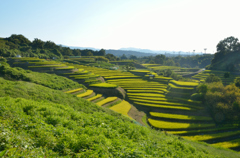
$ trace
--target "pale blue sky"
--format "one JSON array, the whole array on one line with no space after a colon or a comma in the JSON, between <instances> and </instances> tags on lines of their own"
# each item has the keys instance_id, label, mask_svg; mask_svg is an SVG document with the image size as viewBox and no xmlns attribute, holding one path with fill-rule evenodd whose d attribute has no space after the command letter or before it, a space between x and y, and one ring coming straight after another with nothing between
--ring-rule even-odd
<instances>
[{"instance_id":1,"label":"pale blue sky","mask_svg":"<svg viewBox=\"0 0 240 158\"><path fill-rule=\"evenodd\" d=\"M8 37L12 34L21 34L31 40L38 38L45 41L50 40L56 43L70 46L91 47L109 49L117 49L125 47L133 47L145 49L179 51L190 51L203 52L205 47L210 54L215 52L217 43L221 40L229 36L233 36L240 39L240 24L239 20L240 12L240 1L236 0L0 0L0 37Z\"/></svg>"}]
</instances>

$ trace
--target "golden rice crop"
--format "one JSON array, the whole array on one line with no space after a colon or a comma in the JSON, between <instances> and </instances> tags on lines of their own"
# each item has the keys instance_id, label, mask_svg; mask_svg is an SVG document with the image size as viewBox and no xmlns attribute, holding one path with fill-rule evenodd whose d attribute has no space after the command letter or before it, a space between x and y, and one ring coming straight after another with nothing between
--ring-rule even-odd
<instances>
[{"instance_id":1,"label":"golden rice crop","mask_svg":"<svg viewBox=\"0 0 240 158\"><path fill-rule=\"evenodd\" d=\"M109 97L96 103L97 105L101 106L105 104L116 100L118 98L116 97Z\"/></svg>"},{"instance_id":2,"label":"golden rice crop","mask_svg":"<svg viewBox=\"0 0 240 158\"><path fill-rule=\"evenodd\" d=\"M77 89L71 90L64 93L72 93L77 92L83 90L83 88L79 88Z\"/></svg>"},{"instance_id":3,"label":"golden rice crop","mask_svg":"<svg viewBox=\"0 0 240 158\"><path fill-rule=\"evenodd\" d=\"M184 129L184 128L188 129L197 128L201 129L202 128L215 127L215 124L206 124L200 123L202 124L198 123L186 123L170 122L166 121L156 120L149 118L148 120L150 124L154 127L162 129Z\"/></svg>"},{"instance_id":4,"label":"golden rice crop","mask_svg":"<svg viewBox=\"0 0 240 158\"><path fill-rule=\"evenodd\" d=\"M226 132L219 133L209 134L200 135L188 136L184 136L184 138L191 140L204 141L215 138L227 137L232 136L239 134L240 134L240 131L228 131Z\"/></svg>"},{"instance_id":5,"label":"golden rice crop","mask_svg":"<svg viewBox=\"0 0 240 158\"><path fill-rule=\"evenodd\" d=\"M150 114L151 116L164 118L177 119L192 120L197 120L201 121L202 120L208 121L212 121L212 118L211 117L199 116L182 115L178 114L174 114L162 113L154 112L150 112Z\"/></svg>"},{"instance_id":6,"label":"golden rice crop","mask_svg":"<svg viewBox=\"0 0 240 158\"><path fill-rule=\"evenodd\" d=\"M103 94L97 94L97 95L86 100L91 101L92 101L97 99L103 96L101 95Z\"/></svg>"},{"instance_id":7,"label":"golden rice crop","mask_svg":"<svg viewBox=\"0 0 240 158\"><path fill-rule=\"evenodd\" d=\"M106 83L98 83L96 84L90 84L90 87L94 87L107 88L117 88L118 86L114 84Z\"/></svg>"},{"instance_id":8,"label":"golden rice crop","mask_svg":"<svg viewBox=\"0 0 240 158\"><path fill-rule=\"evenodd\" d=\"M175 106L161 105L159 104L145 103L134 101L135 104L146 106L155 107L164 108L171 109L186 110L190 110L188 111L192 110L194 110L188 107Z\"/></svg>"},{"instance_id":9,"label":"golden rice crop","mask_svg":"<svg viewBox=\"0 0 240 158\"><path fill-rule=\"evenodd\" d=\"M80 98L88 96L92 94L93 92L93 90L87 90L86 92L81 94L77 95L77 97L81 97Z\"/></svg>"},{"instance_id":10,"label":"golden rice crop","mask_svg":"<svg viewBox=\"0 0 240 158\"><path fill-rule=\"evenodd\" d=\"M112 110L122 114L129 117L128 114L128 113L131 108L131 106L127 101L123 100L122 102L118 104L111 107L109 108Z\"/></svg>"},{"instance_id":11,"label":"golden rice crop","mask_svg":"<svg viewBox=\"0 0 240 158\"><path fill-rule=\"evenodd\" d=\"M240 139L236 139L228 141L224 142L221 142L213 144L211 145L218 146L225 148L231 148L240 146Z\"/></svg>"}]
</instances>

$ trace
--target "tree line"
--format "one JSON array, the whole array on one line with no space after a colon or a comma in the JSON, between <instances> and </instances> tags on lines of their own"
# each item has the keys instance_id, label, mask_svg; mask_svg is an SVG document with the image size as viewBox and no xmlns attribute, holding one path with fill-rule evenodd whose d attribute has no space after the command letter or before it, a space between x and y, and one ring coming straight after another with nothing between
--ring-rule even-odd
<instances>
[{"instance_id":1,"label":"tree line","mask_svg":"<svg viewBox=\"0 0 240 158\"><path fill-rule=\"evenodd\" d=\"M32 42L28 39L22 35L18 35L14 34L7 38L0 38L0 56L7 57L14 57L18 55L20 55L23 57L32 57L47 58L51 58L55 57L60 59L64 57L65 56L104 56L105 54L105 50L103 49L96 51L88 49L81 50L79 49L71 49L68 47L64 47L60 45L58 45L51 41L42 41L41 39L35 38Z\"/></svg>"}]
</instances>

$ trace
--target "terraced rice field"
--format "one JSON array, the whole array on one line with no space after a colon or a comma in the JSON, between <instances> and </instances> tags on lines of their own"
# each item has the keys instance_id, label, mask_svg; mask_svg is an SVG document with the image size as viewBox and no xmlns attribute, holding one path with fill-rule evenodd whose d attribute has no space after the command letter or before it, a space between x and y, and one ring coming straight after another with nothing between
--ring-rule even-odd
<instances>
[{"instance_id":1,"label":"terraced rice field","mask_svg":"<svg viewBox=\"0 0 240 158\"><path fill-rule=\"evenodd\" d=\"M93 90L87 90L86 92L78 95L76 96L82 98L85 97L86 97L92 94L93 92Z\"/></svg>"},{"instance_id":2,"label":"terraced rice field","mask_svg":"<svg viewBox=\"0 0 240 158\"><path fill-rule=\"evenodd\" d=\"M237 129L238 127L230 127L228 128L216 127L214 122L211 117L206 111L204 106L200 102L191 100L190 97L194 91L199 82L183 82L175 81L170 78L158 76L151 80L144 80L140 77L130 72L122 72L115 70L109 70L93 67L79 65L77 68L85 70L104 77L107 82L113 84L120 86L126 90L129 101L134 105L140 109L143 107L150 110L146 110L148 124L155 128L163 129L170 133L184 136L184 138L189 139L203 141L216 145L237 150L240 150L240 145L238 135L240 135ZM116 111L120 111L123 110L126 115L128 109L123 106L119 106L115 105ZM101 106L114 99L107 98L97 103ZM159 64L152 67L158 68ZM210 74L205 74L202 76L206 76ZM166 89L170 86L170 90ZM149 73L148 71L143 73ZM207 71L203 73L209 72Z\"/></svg>"},{"instance_id":3,"label":"terraced rice field","mask_svg":"<svg viewBox=\"0 0 240 158\"><path fill-rule=\"evenodd\" d=\"M187 123L179 123L166 121L156 120L149 118L148 120L150 124L154 127L167 130L174 130L187 129L185 128L189 129L193 129L210 128L215 127L215 124L213 123L209 124Z\"/></svg>"},{"instance_id":4,"label":"terraced rice field","mask_svg":"<svg viewBox=\"0 0 240 158\"><path fill-rule=\"evenodd\" d=\"M103 88L117 88L118 86L114 84L106 83L98 83L96 84L90 84L90 87L94 87Z\"/></svg>"},{"instance_id":5,"label":"terraced rice field","mask_svg":"<svg viewBox=\"0 0 240 158\"><path fill-rule=\"evenodd\" d=\"M131 106L128 101L123 100L122 102L118 104L111 107L109 108L112 110L122 114L128 117L129 117L128 113L131 108Z\"/></svg>"},{"instance_id":6,"label":"terraced rice field","mask_svg":"<svg viewBox=\"0 0 240 158\"><path fill-rule=\"evenodd\" d=\"M97 95L87 99L89 101L93 101L102 97L102 94L97 94Z\"/></svg>"},{"instance_id":7,"label":"terraced rice field","mask_svg":"<svg viewBox=\"0 0 240 158\"><path fill-rule=\"evenodd\" d=\"M97 105L102 106L110 102L112 102L118 99L116 98L118 97L109 97L96 103Z\"/></svg>"},{"instance_id":8,"label":"terraced rice field","mask_svg":"<svg viewBox=\"0 0 240 158\"><path fill-rule=\"evenodd\" d=\"M228 72L226 71L222 71L210 70L206 70L202 72L191 77L194 79L202 81L206 79L208 75L209 76L211 74L213 74L217 76L221 79L223 84L227 85L228 84L233 83L235 78L239 76L232 73L230 73L230 77L228 78L224 78L224 73Z\"/></svg>"},{"instance_id":9,"label":"terraced rice field","mask_svg":"<svg viewBox=\"0 0 240 158\"><path fill-rule=\"evenodd\" d=\"M80 88L72 90L65 92L66 93L71 93L69 94L74 93L80 91L84 90L82 89L84 88Z\"/></svg>"}]
</instances>

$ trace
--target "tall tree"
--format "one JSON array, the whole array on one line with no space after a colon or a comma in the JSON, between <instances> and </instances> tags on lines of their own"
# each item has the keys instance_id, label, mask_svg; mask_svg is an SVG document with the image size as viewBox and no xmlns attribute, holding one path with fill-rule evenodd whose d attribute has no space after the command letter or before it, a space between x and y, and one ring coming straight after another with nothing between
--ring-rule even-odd
<instances>
[{"instance_id":1,"label":"tall tree","mask_svg":"<svg viewBox=\"0 0 240 158\"><path fill-rule=\"evenodd\" d=\"M154 61L156 64L163 64L165 59L166 59L165 55L161 55L163 54L155 56Z\"/></svg>"}]
</instances>

